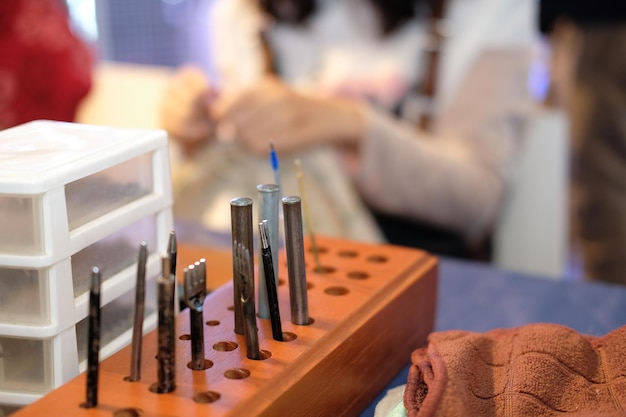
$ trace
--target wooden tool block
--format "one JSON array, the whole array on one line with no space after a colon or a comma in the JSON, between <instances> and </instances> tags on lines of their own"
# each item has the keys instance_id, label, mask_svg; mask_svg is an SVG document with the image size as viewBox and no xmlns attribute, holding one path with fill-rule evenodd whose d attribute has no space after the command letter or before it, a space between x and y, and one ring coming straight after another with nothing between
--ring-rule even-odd
<instances>
[{"instance_id":1,"label":"wooden tool block","mask_svg":"<svg viewBox=\"0 0 626 417\"><path fill-rule=\"evenodd\" d=\"M278 293L284 334L296 337L290 341L273 341L270 320L257 319L261 349L269 358L262 360L247 359L244 337L234 333L232 285L228 283L209 295L204 304L205 358L211 366L206 370L192 371L188 366L191 356L188 310L177 315L176 372L176 391L157 395L148 388L157 381L157 340L155 331L144 337L141 380L137 382L124 381L130 371L130 346L102 362L100 368L98 407L89 409L80 408L86 396L85 374L80 375L63 386L16 413L16 417L39 416L164 416L353 416L358 415L409 361L411 352L424 344L434 325L437 283L437 259L423 251L386 245L375 245L318 237L320 268L317 272L307 244L307 269L309 313L314 323L304 326L291 324L285 253L280 254Z\"/></svg>"}]
</instances>

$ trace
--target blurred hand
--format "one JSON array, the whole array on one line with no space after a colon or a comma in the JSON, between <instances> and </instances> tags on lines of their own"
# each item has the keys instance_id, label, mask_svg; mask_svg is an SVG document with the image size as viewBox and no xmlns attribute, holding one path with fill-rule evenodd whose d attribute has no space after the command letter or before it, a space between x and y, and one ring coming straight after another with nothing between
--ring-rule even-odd
<instances>
[{"instance_id":1,"label":"blurred hand","mask_svg":"<svg viewBox=\"0 0 626 417\"><path fill-rule=\"evenodd\" d=\"M211 119L209 109L211 102L215 99L216 93L210 89L208 80L199 68L189 66L182 68L174 74L173 78L165 93L161 108L161 126L188 151L213 137L215 133L215 123Z\"/></svg>"},{"instance_id":2,"label":"blurred hand","mask_svg":"<svg viewBox=\"0 0 626 417\"><path fill-rule=\"evenodd\" d=\"M285 153L324 143L341 144L356 144L362 135L363 125L357 102L307 96L297 93L275 78L269 77L253 87L244 90L223 95L214 105L212 111L216 120L221 124L229 124L234 130L236 139L253 151L262 154L267 153L269 141L272 141L277 151Z\"/></svg>"}]
</instances>

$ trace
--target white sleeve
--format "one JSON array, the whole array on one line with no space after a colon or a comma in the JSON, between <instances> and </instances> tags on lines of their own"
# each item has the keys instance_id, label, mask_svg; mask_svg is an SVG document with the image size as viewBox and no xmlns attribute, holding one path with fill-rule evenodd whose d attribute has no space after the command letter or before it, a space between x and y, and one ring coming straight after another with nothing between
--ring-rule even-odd
<instances>
[{"instance_id":1,"label":"white sleeve","mask_svg":"<svg viewBox=\"0 0 626 417\"><path fill-rule=\"evenodd\" d=\"M360 165L355 177L356 184L366 201L373 207L385 212L435 224L461 232L470 239L479 237L488 230L498 211L506 180L508 169L516 150L527 102L526 82L528 63L527 49L513 49L484 51L469 72L466 80L446 114L440 116L437 136L426 136L418 132L414 126L399 121L385 114L372 111L368 113L369 129L360 149Z\"/></svg>"}]
</instances>

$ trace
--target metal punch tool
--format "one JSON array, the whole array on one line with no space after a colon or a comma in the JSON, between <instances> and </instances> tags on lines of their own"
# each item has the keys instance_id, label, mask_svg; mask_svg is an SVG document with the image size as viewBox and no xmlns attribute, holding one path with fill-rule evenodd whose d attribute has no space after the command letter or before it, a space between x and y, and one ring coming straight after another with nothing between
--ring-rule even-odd
<instances>
[{"instance_id":1,"label":"metal punch tool","mask_svg":"<svg viewBox=\"0 0 626 417\"><path fill-rule=\"evenodd\" d=\"M203 306L206 295L206 261L202 259L194 265L189 265L184 271L184 300L189 309L190 314L191 344L192 358L190 367L194 370L205 370L203 320Z\"/></svg>"}]
</instances>

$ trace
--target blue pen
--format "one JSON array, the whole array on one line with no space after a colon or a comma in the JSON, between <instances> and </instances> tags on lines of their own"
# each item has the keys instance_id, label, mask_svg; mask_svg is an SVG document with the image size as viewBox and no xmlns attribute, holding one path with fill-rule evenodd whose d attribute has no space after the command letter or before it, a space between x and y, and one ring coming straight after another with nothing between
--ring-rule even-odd
<instances>
[{"instance_id":1,"label":"blue pen","mask_svg":"<svg viewBox=\"0 0 626 417\"><path fill-rule=\"evenodd\" d=\"M270 141L270 164L274 174L274 178L275 184L279 186L279 188L281 187L279 167L279 159L276 152L272 141Z\"/></svg>"}]
</instances>

